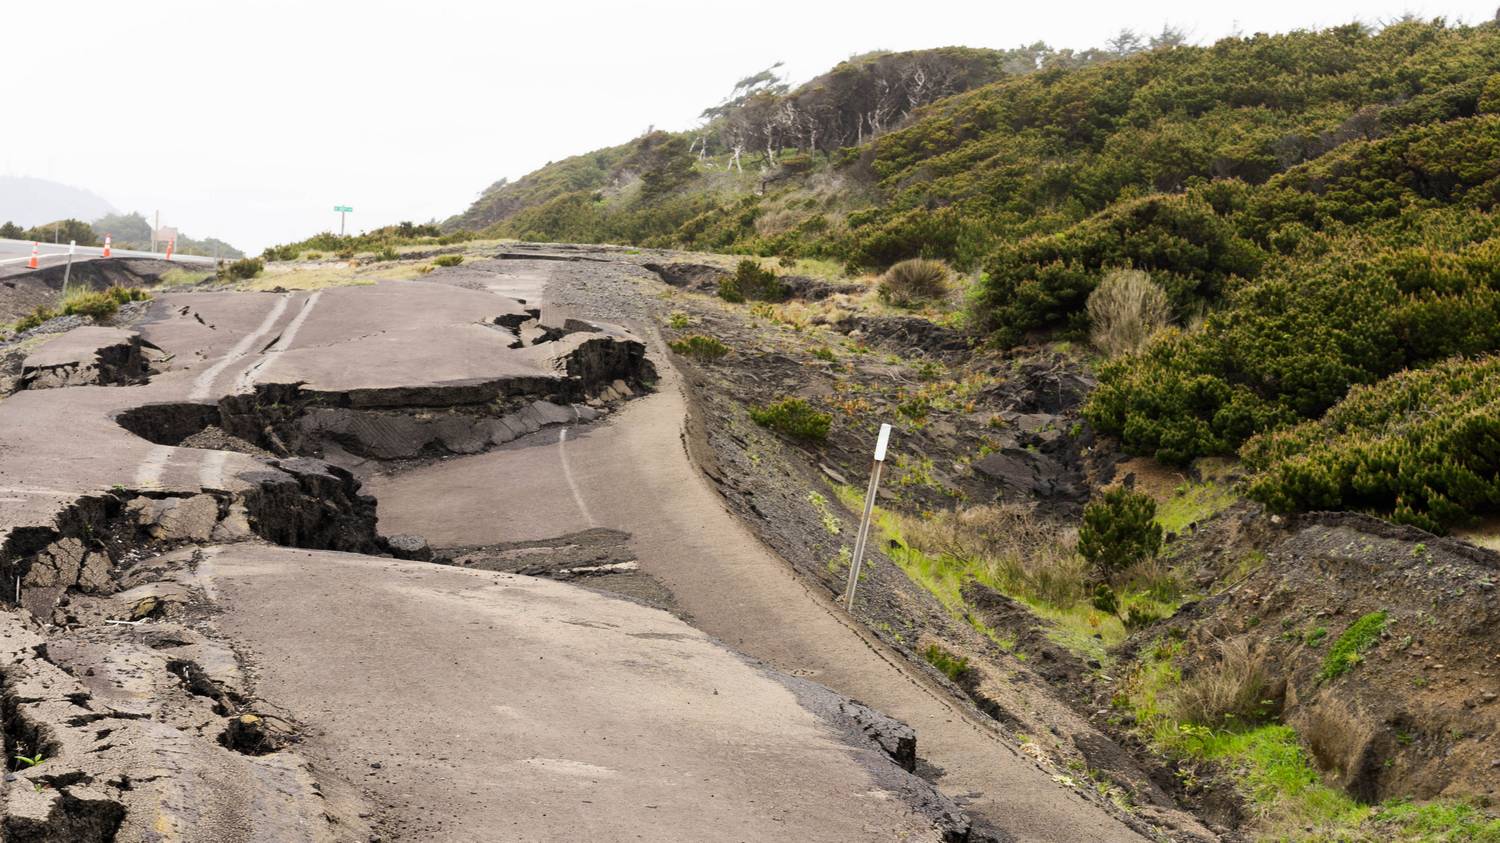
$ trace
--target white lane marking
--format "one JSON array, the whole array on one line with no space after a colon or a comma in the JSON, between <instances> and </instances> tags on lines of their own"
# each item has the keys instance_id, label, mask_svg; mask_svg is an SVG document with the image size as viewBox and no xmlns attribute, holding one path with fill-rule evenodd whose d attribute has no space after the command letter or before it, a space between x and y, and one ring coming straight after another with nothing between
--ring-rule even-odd
<instances>
[{"instance_id":1,"label":"white lane marking","mask_svg":"<svg viewBox=\"0 0 1500 843\"><path fill-rule=\"evenodd\" d=\"M138 467L135 478L135 486L142 489L159 487L161 477L174 450L171 446L153 445L146 458Z\"/></svg>"},{"instance_id":2,"label":"white lane marking","mask_svg":"<svg viewBox=\"0 0 1500 843\"><path fill-rule=\"evenodd\" d=\"M30 260L30 255L19 257L0 260L0 265L14 263L26 262ZM66 258L67 254L47 253L41 253L37 255L39 262L51 258ZM81 256L75 255L75 260L84 257L92 257L90 256Z\"/></svg>"},{"instance_id":3,"label":"white lane marking","mask_svg":"<svg viewBox=\"0 0 1500 843\"><path fill-rule=\"evenodd\" d=\"M249 391L253 382L257 380L265 381L267 374L274 365L277 358L268 356L272 353L279 353L290 349L296 336L312 311L320 297L322 290L314 293L305 300L302 309L288 325L276 343L267 350L267 356L256 365L249 368L241 376L237 385L237 392Z\"/></svg>"},{"instance_id":4,"label":"white lane marking","mask_svg":"<svg viewBox=\"0 0 1500 843\"><path fill-rule=\"evenodd\" d=\"M199 473L199 484L202 489L223 489L223 470L229 455L228 451L211 451L205 456L200 464Z\"/></svg>"},{"instance_id":5,"label":"white lane marking","mask_svg":"<svg viewBox=\"0 0 1500 843\"><path fill-rule=\"evenodd\" d=\"M216 363L197 377L189 396L189 400L201 400L209 397L213 391L214 383L223 370L246 355L260 339L272 329L289 304L291 294L285 294L278 301L255 332L246 335L224 356Z\"/></svg>"},{"instance_id":6,"label":"white lane marking","mask_svg":"<svg viewBox=\"0 0 1500 843\"><path fill-rule=\"evenodd\" d=\"M596 527L597 523L589 510L575 481L567 457L565 445L569 428L563 428L559 433L559 444L558 451L564 477L579 509L589 527Z\"/></svg>"}]
</instances>

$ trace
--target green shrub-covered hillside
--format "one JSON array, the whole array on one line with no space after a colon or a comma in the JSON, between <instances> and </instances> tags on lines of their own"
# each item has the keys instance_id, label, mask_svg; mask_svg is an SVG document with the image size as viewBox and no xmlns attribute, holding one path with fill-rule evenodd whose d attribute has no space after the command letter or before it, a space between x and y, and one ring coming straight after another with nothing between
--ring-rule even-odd
<instances>
[{"instance_id":1,"label":"green shrub-covered hillside","mask_svg":"<svg viewBox=\"0 0 1500 843\"><path fill-rule=\"evenodd\" d=\"M1371 383L1406 368L1424 366L1454 355L1500 350L1500 229L1492 212L1500 197L1500 115L1487 115L1405 130L1384 140L1358 142L1251 190L1223 219L1262 255L1260 268L1235 277L1198 328L1162 335L1140 355L1107 363L1088 412L1098 428L1120 436L1129 449L1176 463L1207 454L1231 454L1252 434L1319 416L1356 384ZM1224 276L1202 272L1200 286ZM1190 268L1159 272L1168 281Z\"/></svg>"},{"instance_id":2,"label":"green shrub-covered hillside","mask_svg":"<svg viewBox=\"0 0 1500 843\"><path fill-rule=\"evenodd\" d=\"M1465 524L1476 514L1500 507L1500 358L1488 357L1475 360L1456 358L1425 370L1404 372L1373 385L1357 387L1321 419L1253 439L1244 450L1249 463L1262 470L1251 485L1252 495L1278 511L1341 508L1369 511L1434 531Z\"/></svg>"}]
</instances>

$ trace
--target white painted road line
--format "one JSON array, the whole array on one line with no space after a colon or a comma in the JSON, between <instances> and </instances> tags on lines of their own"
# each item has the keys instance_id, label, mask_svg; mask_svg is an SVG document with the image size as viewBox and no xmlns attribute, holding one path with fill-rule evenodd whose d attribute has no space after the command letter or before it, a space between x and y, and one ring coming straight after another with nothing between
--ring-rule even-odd
<instances>
[{"instance_id":1,"label":"white painted road line","mask_svg":"<svg viewBox=\"0 0 1500 843\"><path fill-rule=\"evenodd\" d=\"M161 445L153 445L147 456L138 467L135 479L135 487L142 490L156 488L160 486L161 477L175 449L171 446Z\"/></svg>"},{"instance_id":2,"label":"white painted road line","mask_svg":"<svg viewBox=\"0 0 1500 843\"><path fill-rule=\"evenodd\" d=\"M575 482L567 456L565 447L569 428L563 428L559 433L559 439L558 452L564 478L588 527L592 528L598 525L584 500L579 488Z\"/></svg>"},{"instance_id":3,"label":"white painted road line","mask_svg":"<svg viewBox=\"0 0 1500 843\"><path fill-rule=\"evenodd\" d=\"M259 341L272 330L290 302L291 294L284 294L268 314L256 331L243 337L230 351L216 363L198 376L189 395L189 400L197 401L206 399L212 394L215 381L226 368L245 357L255 345Z\"/></svg>"},{"instance_id":4,"label":"white painted road line","mask_svg":"<svg viewBox=\"0 0 1500 843\"><path fill-rule=\"evenodd\" d=\"M211 489L222 490L224 485L223 470L229 455L229 451L216 450L209 452L204 456L200 465L199 476L199 484L202 489L207 490Z\"/></svg>"},{"instance_id":5,"label":"white painted road line","mask_svg":"<svg viewBox=\"0 0 1500 843\"><path fill-rule=\"evenodd\" d=\"M321 295L321 290L309 296L305 301L301 310L288 325L276 342L267 350L261 361L247 369L238 380L236 392L248 392L256 380L264 382L268 373L273 367L277 358L269 356L290 349L298 332L316 305Z\"/></svg>"}]
</instances>

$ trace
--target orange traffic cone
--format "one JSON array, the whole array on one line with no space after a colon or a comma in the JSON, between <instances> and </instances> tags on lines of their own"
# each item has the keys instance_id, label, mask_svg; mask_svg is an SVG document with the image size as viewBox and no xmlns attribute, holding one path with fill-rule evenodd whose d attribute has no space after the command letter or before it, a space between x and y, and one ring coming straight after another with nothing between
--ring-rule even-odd
<instances>
[{"instance_id":1,"label":"orange traffic cone","mask_svg":"<svg viewBox=\"0 0 1500 843\"><path fill-rule=\"evenodd\" d=\"M168 242L165 258L166 261L171 261L175 245L175 238L174 238Z\"/></svg>"},{"instance_id":2,"label":"orange traffic cone","mask_svg":"<svg viewBox=\"0 0 1500 843\"><path fill-rule=\"evenodd\" d=\"M103 249L102 257L107 258L111 257L111 235L106 234Z\"/></svg>"},{"instance_id":3,"label":"orange traffic cone","mask_svg":"<svg viewBox=\"0 0 1500 843\"><path fill-rule=\"evenodd\" d=\"M34 241L32 251L28 266L29 269L37 269L39 265L38 259L39 249L39 244Z\"/></svg>"}]
</instances>

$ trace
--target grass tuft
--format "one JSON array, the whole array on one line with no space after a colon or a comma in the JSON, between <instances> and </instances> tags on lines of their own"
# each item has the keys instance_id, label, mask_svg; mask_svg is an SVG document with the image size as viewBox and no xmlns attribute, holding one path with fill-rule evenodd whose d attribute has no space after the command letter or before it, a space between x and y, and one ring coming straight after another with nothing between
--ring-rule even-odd
<instances>
[{"instance_id":1,"label":"grass tuft","mask_svg":"<svg viewBox=\"0 0 1500 843\"><path fill-rule=\"evenodd\" d=\"M1319 678L1331 680L1346 674L1361 661L1364 653L1374 646L1388 625L1388 615L1383 610L1364 615L1348 627L1338 638L1327 655Z\"/></svg>"}]
</instances>

